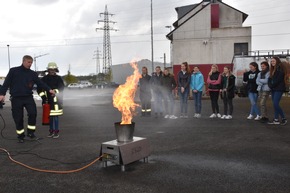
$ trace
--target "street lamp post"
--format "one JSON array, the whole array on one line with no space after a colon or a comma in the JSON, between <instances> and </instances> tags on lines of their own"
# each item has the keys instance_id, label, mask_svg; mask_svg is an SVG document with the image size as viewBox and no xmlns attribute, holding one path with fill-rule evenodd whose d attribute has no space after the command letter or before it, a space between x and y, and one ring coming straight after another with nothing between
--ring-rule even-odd
<instances>
[{"instance_id":1,"label":"street lamp post","mask_svg":"<svg viewBox=\"0 0 290 193\"><path fill-rule=\"evenodd\" d=\"M37 58L50 54L48 53L44 54L42 54L40 55L34 56L34 61L35 71L37 71L36 66L36 58Z\"/></svg>"},{"instance_id":2,"label":"street lamp post","mask_svg":"<svg viewBox=\"0 0 290 193\"><path fill-rule=\"evenodd\" d=\"M9 45L7 45L8 53L8 60L9 70L10 68L10 54Z\"/></svg>"},{"instance_id":3,"label":"street lamp post","mask_svg":"<svg viewBox=\"0 0 290 193\"><path fill-rule=\"evenodd\" d=\"M153 37L153 4L152 0L151 1L151 58L152 62L151 60L152 64L152 74L154 71L154 60L153 62L154 58L154 44L153 40L154 42Z\"/></svg>"},{"instance_id":4,"label":"street lamp post","mask_svg":"<svg viewBox=\"0 0 290 193\"><path fill-rule=\"evenodd\" d=\"M173 62L172 51L172 41L170 41L170 66L173 67L173 63L171 62ZM172 27L172 26L165 26L165 28L169 28L169 29L171 33Z\"/></svg>"},{"instance_id":5,"label":"street lamp post","mask_svg":"<svg viewBox=\"0 0 290 193\"><path fill-rule=\"evenodd\" d=\"M162 55L164 56L159 58L163 59L164 70L166 67L166 53L165 53Z\"/></svg>"}]
</instances>

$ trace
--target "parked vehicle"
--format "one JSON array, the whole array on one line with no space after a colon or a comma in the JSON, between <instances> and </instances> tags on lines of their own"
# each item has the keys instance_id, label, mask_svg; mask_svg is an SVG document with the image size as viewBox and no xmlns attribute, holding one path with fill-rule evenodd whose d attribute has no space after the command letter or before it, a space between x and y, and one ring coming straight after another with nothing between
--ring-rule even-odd
<instances>
[{"instance_id":1,"label":"parked vehicle","mask_svg":"<svg viewBox=\"0 0 290 193\"><path fill-rule=\"evenodd\" d=\"M92 88L93 86L93 84L89 82L83 82L79 84L83 86L83 88Z\"/></svg>"},{"instance_id":2,"label":"parked vehicle","mask_svg":"<svg viewBox=\"0 0 290 193\"><path fill-rule=\"evenodd\" d=\"M85 87L83 85L76 83L72 83L68 85L68 88L71 89L82 89Z\"/></svg>"},{"instance_id":3,"label":"parked vehicle","mask_svg":"<svg viewBox=\"0 0 290 193\"><path fill-rule=\"evenodd\" d=\"M98 83L96 86L96 88L116 88L120 85L114 82L100 82L102 83Z\"/></svg>"},{"instance_id":4,"label":"parked vehicle","mask_svg":"<svg viewBox=\"0 0 290 193\"><path fill-rule=\"evenodd\" d=\"M118 83L114 82L109 82L107 86L107 87L112 88L116 88L120 85Z\"/></svg>"}]
</instances>

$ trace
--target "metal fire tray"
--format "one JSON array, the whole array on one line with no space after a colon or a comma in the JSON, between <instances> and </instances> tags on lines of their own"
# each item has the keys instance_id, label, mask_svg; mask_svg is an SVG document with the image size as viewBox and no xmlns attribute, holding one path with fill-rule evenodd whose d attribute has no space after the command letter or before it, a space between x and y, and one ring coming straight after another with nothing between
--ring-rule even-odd
<instances>
[{"instance_id":1,"label":"metal fire tray","mask_svg":"<svg viewBox=\"0 0 290 193\"><path fill-rule=\"evenodd\" d=\"M108 161L113 163L117 165L121 165L121 170L125 172L125 165L139 160L144 159L144 162L148 162L148 157L150 154L149 141L145 138L137 137L133 137L133 141L129 142L122 143L115 140L110 141L102 143L101 148L100 155L106 154L105 155L102 159L103 165L103 167L107 167L107 163Z\"/></svg>"}]
</instances>

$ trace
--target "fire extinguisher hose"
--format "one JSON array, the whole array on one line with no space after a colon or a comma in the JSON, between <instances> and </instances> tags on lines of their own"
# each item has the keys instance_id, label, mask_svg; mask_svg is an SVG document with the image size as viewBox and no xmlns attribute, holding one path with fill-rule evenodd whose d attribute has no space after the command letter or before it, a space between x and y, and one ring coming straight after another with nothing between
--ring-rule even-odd
<instances>
[{"instance_id":1,"label":"fire extinguisher hose","mask_svg":"<svg viewBox=\"0 0 290 193\"><path fill-rule=\"evenodd\" d=\"M28 169L39 172L47 173L62 174L66 174L75 173L83 170L89 167L101 159L104 155L102 155L99 157L98 157L90 163L80 168L72 170L59 171L57 170L48 170L36 168L30 166L16 160L12 158L11 154L6 149L2 148L0 148L0 152L1 151L5 152L11 161Z\"/></svg>"}]
</instances>

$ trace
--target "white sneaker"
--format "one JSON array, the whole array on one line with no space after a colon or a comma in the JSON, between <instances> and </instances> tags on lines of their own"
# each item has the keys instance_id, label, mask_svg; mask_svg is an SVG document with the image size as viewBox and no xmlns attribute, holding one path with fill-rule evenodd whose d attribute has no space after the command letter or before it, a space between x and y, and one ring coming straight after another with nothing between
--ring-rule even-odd
<instances>
[{"instance_id":1,"label":"white sneaker","mask_svg":"<svg viewBox=\"0 0 290 193\"><path fill-rule=\"evenodd\" d=\"M219 113L217 113L217 117L220 118L221 118L221 114Z\"/></svg>"},{"instance_id":2,"label":"white sneaker","mask_svg":"<svg viewBox=\"0 0 290 193\"><path fill-rule=\"evenodd\" d=\"M165 119L170 118L170 115L165 115L164 117Z\"/></svg>"},{"instance_id":3,"label":"white sneaker","mask_svg":"<svg viewBox=\"0 0 290 193\"><path fill-rule=\"evenodd\" d=\"M173 119L177 119L179 117L174 116L176 115L172 115L168 118Z\"/></svg>"},{"instance_id":4,"label":"white sneaker","mask_svg":"<svg viewBox=\"0 0 290 193\"><path fill-rule=\"evenodd\" d=\"M196 114L196 118L201 118L201 114Z\"/></svg>"},{"instance_id":5,"label":"white sneaker","mask_svg":"<svg viewBox=\"0 0 290 193\"><path fill-rule=\"evenodd\" d=\"M253 119L254 117L254 116L250 114L247 118L249 120Z\"/></svg>"},{"instance_id":6,"label":"white sneaker","mask_svg":"<svg viewBox=\"0 0 290 193\"><path fill-rule=\"evenodd\" d=\"M196 118L197 114L196 112L193 117Z\"/></svg>"},{"instance_id":7,"label":"white sneaker","mask_svg":"<svg viewBox=\"0 0 290 193\"><path fill-rule=\"evenodd\" d=\"M210 118L216 118L217 116L214 112L211 116L210 114Z\"/></svg>"},{"instance_id":8,"label":"white sneaker","mask_svg":"<svg viewBox=\"0 0 290 193\"><path fill-rule=\"evenodd\" d=\"M257 115L255 119L253 119L257 121L261 119L261 116Z\"/></svg>"},{"instance_id":9,"label":"white sneaker","mask_svg":"<svg viewBox=\"0 0 290 193\"><path fill-rule=\"evenodd\" d=\"M228 120L233 118L232 117L231 115L230 115L228 115L224 118Z\"/></svg>"},{"instance_id":10,"label":"white sneaker","mask_svg":"<svg viewBox=\"0 0 290 193\"><path fill-rule=\"evenodd\" d=\"M221 119L225 119L227 116L228 115L223 115L221 118Z\"/></svg>"}]
</instances>

